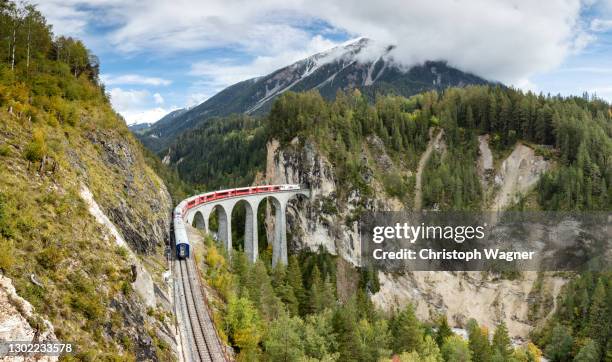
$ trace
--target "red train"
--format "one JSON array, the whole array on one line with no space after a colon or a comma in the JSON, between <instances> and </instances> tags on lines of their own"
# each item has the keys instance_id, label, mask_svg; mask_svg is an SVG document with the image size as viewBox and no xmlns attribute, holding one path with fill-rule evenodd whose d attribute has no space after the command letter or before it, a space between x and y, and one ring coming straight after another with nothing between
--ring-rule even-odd
<instances>
[{"instance_id":1,"label":"red train","mask_svg":"<svg viewBox=\"0 0 612 362\"><path fill-rule=\"evenodd\" d=\"M296 190L300 189L300 185L283 184L285 185L271 185L247 187L241 188L229 189L211 192L194 196L185 200L180 204L182 213L183 218L186 212L186 211L201 204L227 198L262 193L267 193L283 191Z\"/></svg>"}]
</instances>

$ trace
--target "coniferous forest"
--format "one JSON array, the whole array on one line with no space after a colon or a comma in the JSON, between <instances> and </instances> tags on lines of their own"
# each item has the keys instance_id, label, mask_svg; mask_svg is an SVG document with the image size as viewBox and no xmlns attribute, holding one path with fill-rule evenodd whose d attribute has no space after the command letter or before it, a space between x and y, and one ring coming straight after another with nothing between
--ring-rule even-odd
<instances>
[{"instance_id":1,"label":"coniferous forest","mask_svg":"<svg viewBox=\"0 0 612 362\"><path fill-rule=\"evenodd\" d=\"M443 93L429 92L412 97L380 96L372 105L357 91L338 94L334 102L325 101L316 92L286 94L273 104L269 117L262 121L251 121L271 138L287 145L296 139L313 141L329 158L339 175L338 181L349 189L358 188L364 195L373 192L363 178L360 149L367 137L374 136L381 138L392 157L401 158L410 168L414 168L429 139L428 128L435 127L443 128L448 149L446 156L435 153L424 171L424 204L431 206L436 204L447 210L478 210L483 208L483 194L475 166L478 155L477 135L491 134L491 146L495 153L506 154L518 142L529 144L547 159L555 160L559 166L544 174L530 197L536 201L519 207L546 210L610 211L611 207L611 181L612 129L610 105L596 98L535 95L504 87L476 86L450 89ZM612 293L610 273L586 273L578 276L567 285L559 298L556 313L532 333L534 343L521 348L513 348L503 323L490 332L472 320L467 327L469 339L465 341L451 332L445 317L432 324L418 321L411 306L387 315L375 310L367 295L376 292L377 279L372 271L362 271L357 293L339 304L333 281L334 270L321 261L328 257L304 254L292 258L287 268L269 269L269 259L250 267L241 256L230 262L207 259L212 286L217 285L228 303L227 315L221 326L231 344L237 347L243 359L372 361L389 358L395 353L404 361L535 361L544 355L552 361L597 361L610 359L610 310ZM401 180L385 191L393 195L394 188L411 190L410 180ZM266 285L257 291L251 290L246 275L259 275L257 285ZM220 280L236 280L235 286L225 290L226 283ZM257 336L251 340L241 340L244 335ZM255 162L253 168L262 167Z\"/></svg>"}]
</instances>

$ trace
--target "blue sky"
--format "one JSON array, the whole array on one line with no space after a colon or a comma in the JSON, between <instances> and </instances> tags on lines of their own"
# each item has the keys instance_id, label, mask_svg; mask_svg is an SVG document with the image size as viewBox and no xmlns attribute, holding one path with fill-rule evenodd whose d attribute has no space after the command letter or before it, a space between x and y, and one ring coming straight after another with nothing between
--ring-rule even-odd
<instances>
[{"instance_id":1,"label":"blue sky","mask_svg":"<svg viewBox=\"0 0 612 362\"><path fill-rule=\"evenodd\" d=\"M171 1L77 0L40 0L39 7L53 25L55 33L80 37L102 62L102 77L114 107L130 123L153 122L172 110L198 104L225 87L238 81L265 74L312 54L361 36L397 46L396 59L407 66L430 59L444 60L461 69L511 85L544 93L581 94L586 91L612 102L612 0L437 0L379 0L375 2L351 0L259 0L175 0Z\"/></svg>"}]
</instances>

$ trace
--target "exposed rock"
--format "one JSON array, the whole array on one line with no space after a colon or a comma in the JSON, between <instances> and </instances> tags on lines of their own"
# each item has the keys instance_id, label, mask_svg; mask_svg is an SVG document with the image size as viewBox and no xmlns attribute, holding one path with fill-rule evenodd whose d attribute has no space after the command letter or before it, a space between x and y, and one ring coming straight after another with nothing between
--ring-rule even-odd
<instances>
[{"instance_id":1,"label":"exposed rock","mask_svg":"<svg viewBox=\"0 0 612 362\"><path fill-rule=\"evenodd\" d=\"M395 210L399 208L385 194L378 180L366 171L362 174L374 193L366 197L357 190L341 190L349 197L344 201L338 195L338 184L333 165L308 141L302 145L294 140L291 145L281 148L276 140L268 144L266 172L266 183L299 183L312 189L311 201L288 209L289 230L291 230L293 248L307 247L313 249L322 244L329 252L339 255L353 265L360 265L360 239L356 221L347 222L358 205L368 211ZM527 273L519 280L491 280L477 273L417 272L397 275L379 274L382 289L371 297L377 306L386 310L411 302L415 304L418 316L425 321L445 313L456 327L463 327L469 318L475 317L481 324L493 327L502 320L506 321L512 337L525 337L536 322L529 317L529 301L533 299L533 283L536 277L536 273ZM499 179L504 180L502 189L514 192L526 192L534 185L541 173L549 167L548 162L535 155L531 148L519 144L512 155L505 161L499 173ZM367 164L385 167L395 167L391 159L383 152L377 151L380 145L376 139L369 139L362 155ZM446 150L442 131L437 133L432 129L427 150L421 157L417 174L417 183L428 158L434 150L443 154ZM566 280L550 276L545 281L548 293L541 297L544 303L552 303ZM484 136L481 140L481 166L483 171L491 173L493 169L492 155ZM350 285L349 281L343 280L343 284ZM545 318L545 313L537 318Z\"/></svg>"},{"instance_id":2,"label":"exposed rock","mask_svg":"<svg viewBox=\"0 0 612 362\"><path fill-rule=\"evenodd\" d=\"M119 197L114 203L107 200L98 200L106 215L121 231L122 236L132 249L139 253L148 254L154 253L157 247L164 244L169 239L170 221L170 214L172 207L172 203L170 195L163 183L155 183L150 175L144 174L138 175L139 181L145 185L137 185L133 171L137 156L134 152L131 144L122 138L99 131L87 133L87 139L103 148L102 159L110 169L118 169L124 176L123 190L128 197ZM134 207L133 202L138 202L141 207ZM150 215L142 213L150 210ZM77 158L74 163L81 163Z\"/></svg>"},{"instance_id":3,"label":"exposed rock","mask_svg":"<svg viewBox=\"0 0 612 362\"><path fill-rule=\"evenodd\" d=\"M48 342L57 341L54 331L54 327L48 320L44 319L35 312L31 304L17 294L11 279L0 275L0 341L11 341ZM0 358L0 361L14 361L18 360L27 361L57 361L59 357L53 356L41 356L40 359L36 357L25 359L20 359L17 357L10 357ZM30 324L33 322L37 323L34 325Z\"/></svg>"},{"instance_id":4,"label":"exposed rock","mask_svg":"<svg viewBox=\"0 0 612 362\"><path fill-rule=\"evenodd\" d=\"M431 128L429 131L429 136L430 140L425 151L421 156L418 166L416 176L415 195L414 210L420 210L422 206L422 174L425 167L431 155L434 150L442 153L446 149L446 145L444 143L442 139L444 133L442 129L434 136L435 129Z\"/></svg>"},{"instance_id":5,"label":"exposed rock","mask_svg":"<svg viewBox=\"0 0 612 362\"><path fill-rule=\"evenodd\" d=\"M478 137L479 145L479 156L477 168L482 184L485 188L487 186L494 171L493 158L491 150L489 146L489 135L482 135Z\"/></svg>"},{"instance_id":6,"label":"exposed rock","mask_svg":"<svg viewBox=\"0 0 612 362\"><path fill-rule=\"evenodd\" d=\"M495 184L499 189L494 201L492 210L501 210L518 201L519 196L528 192L537 182L542 173L550 168L550 163L541 156L536 156L533 149L519 142L510 155L503 162L495 177Z\"/></svg>"},{"instance_id":7,"label":"exposed rock","mask_svg":"<svg viewBox=\"0 0 612 362\"><path fill-rule=\"evenodd\" d=\"M88 206L90 212L100 224L104 226L107 239L112 238L112 242L116 243L119 247L124 247L129 257L132 261L131 269L133 278L133 287L142 299L146 306L152 307L156 306L153 280L150 274L144 267L128 246L123 236L101 209L86 185L81 185L81 196Z\"/></svg>"},{"instance_id":8,"label":"exposed rock","mask_svg":"<svg viewBox=\"0 0 612 362\"><path fill-rule=\"evenodd\" d=\"M384 144L382 140L377 136L373 135L367 137L367 141L373 152L374 156L374 160L379 168L386 170L389 170L395 167L391 159L388 155Z\"/></svg>"},{"instance_id":9,"label":"exposed rock","mask_svg":"<svg viewBox=\"0 0 612 362\"><path fill-rule=\"evenodd\" d=\"M299 245L295 246L296 240L290 240L290 247L308 247L316 250L320 244L333 255L338 253L334 235L340 236L343 231L331 227L331 223L327 212L337 209L335 194L335 177L332 166L329 161L319 154L311 143L307 143L302 149L295 146L279 151L279 143L275 139L267 145L266 182L273 184L295 183L303 185L311 189L311 203L294 207L290 204L288 208L288 221L290 230L294 230L296 224L302 226L302 237ZM353 250L346 250L346 256L355 255ZM317 210L328 210L319 214ZM306 212L299 211L305 209L301 206L306 206Z\"/></svg>"},{"instance_id":10,"label":"exposed rock","mask_svg":"<svg viewBox=\"0 0 612 362\"><path fill-rule=\"evenodd\" d=\"M433 320L438 315L445 315L455 327L464 327L469 318L474 318L481 324L493 329L500 321L505 321L511 336L525 338L533 327L535 321L529 319L529 300L533 298L532 291L537 276L537 272L523 272L520 280L491 280L480 272L427 272L423 271L396 275L379 272L380 291L372 296L372 301L380 308L387 310L413 303L418 317L423 320ZM544 282L550 292L546 297L551 303L555 300L566 280L551 274L545 277Z\"/></svg>"}]
</instances>

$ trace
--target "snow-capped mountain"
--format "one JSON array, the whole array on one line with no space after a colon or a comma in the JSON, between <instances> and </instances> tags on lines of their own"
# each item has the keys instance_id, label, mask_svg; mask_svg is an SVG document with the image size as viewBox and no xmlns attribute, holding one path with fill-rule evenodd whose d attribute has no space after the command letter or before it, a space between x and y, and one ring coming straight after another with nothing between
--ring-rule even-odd
<instances>
[{"instance_id":1,"label":"snow-capped mountain","mask_svg":"<svg viewBox=\"0 0 612 362\"><path fill-rule=\"evenodd\" d=\"M356 40L306 58L264 76L243 81L228 87L199 105L168 117L164 117L140 136L146 146L157 152L162 150L177 136L184 131L192 128L201 122L212 117L228 115L234 113L262 114L268 111L274 99L286 91L305 91L315 89L324 97L332 99L338 90L357 88L373 100L376 93L392 93L408 96L432 89L440 90L452 86L461 86L469 84L484 84L488 82L477 76L452 68L442 61L432 61L416 66L406 67L394 61L393 54L394 47L390 45L383 45L366 38L361 38Z\"/></svg>"}]
</instances>

